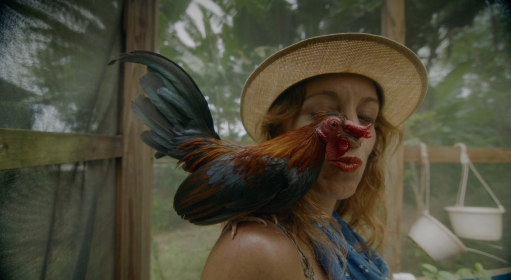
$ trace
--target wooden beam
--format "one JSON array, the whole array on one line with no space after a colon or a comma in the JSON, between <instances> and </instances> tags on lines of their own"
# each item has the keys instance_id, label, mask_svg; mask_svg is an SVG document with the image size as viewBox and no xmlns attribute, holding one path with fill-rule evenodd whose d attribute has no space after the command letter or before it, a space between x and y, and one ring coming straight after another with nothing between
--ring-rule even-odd
<instances>
[{"instance_id":1,"label":"wooden beam","mask_svg":"<svg viewBox=\"0 0 511 280\"><path fill-rule=\"evenodd\" d=\"M55 164L73 163L75 162L115 158L122 157L122 138L119 136L107 136L84 134L54 133L17 129L0 129L0 170L31 167Z\"/></svg>"},{"instance_id":2,"label":"wooden beam","mask_svg":"<svg viewBox=\"0 0 511 280\"><path fill-rule=\"evenodd\" d=\"M401 270L400 261L401 248L400 241L402 201L403 189L404 151L402 145L397 148L397 152L389 156L386 160L388 168L389 166L386 182L387 227L389 231L387 242L381 253L383 258L386 262L392 272L398 272ZM405 7L404 0L384 0L382 3L382 35L393 40L405 45Z\"/></svg>"},{"instance_id":3,"label":"wooden beam","mask_svg":"<svg viewBox=\"0 0 511 280\"><path fill-rule=\"evenodd\" d=\"M467 147L467 153L471 161L475 163L511 163L511 148L493 148L471 147ZM428 158L431 163L460 163L460 148L448 146L442 147L428 147ZM415 161L419 162L421 160L420 155L420 151L418 146L405 146L404 159L406 161Z\"/></svg>"},{"instance_id":4,"label":"wooden beam","mask_svg":"<svg viewBox=\"0 0 511 280\"><path fill-rule=\"evenodd\" d=\"M382 35L386 37L394 40L402 44L405 44L405 4L404 0L384 0L382 3L382 20L381 25L382 31Z\"/></svg>"},{"instance_id":5,"label":"wooden beam","mask_svg":"<svg viewBox=\"0 0 511 280\"><path fill-rule=\"evenodd\" d=\"M143 93L139 85L139 78L146 72L145 67L128 62L124 66L124 79L122 85L120 132L124 137L123 156L118 167L117 212L117 244L116 279L150 279L150 250L151 238L150 234L151 224L152 169L151 150L139 138L140 133L145 129L141 121L135 116L130 107L131 101L137 96ZM125 4L124 11L125 51L142 50L155 51L158 13L158 0L127 0Z\"/></svg>"}]
</instances>

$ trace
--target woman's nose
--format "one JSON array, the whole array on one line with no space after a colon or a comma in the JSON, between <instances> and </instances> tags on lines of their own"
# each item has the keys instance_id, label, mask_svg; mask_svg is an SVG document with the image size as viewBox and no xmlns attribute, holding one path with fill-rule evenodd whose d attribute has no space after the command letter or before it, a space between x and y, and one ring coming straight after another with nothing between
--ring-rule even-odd
<instances>
[{"instance_id":1,"label":"woman's nose","mask_svg":"<svg viewBox=\"0 0 511 280\"><path fill-rule=\"evenodd\" d=\"M358 116L355 109L350 106L344 106L341 110L342 113L346 119L356 123L359 123Z\"/></svg>"}]
</instances>

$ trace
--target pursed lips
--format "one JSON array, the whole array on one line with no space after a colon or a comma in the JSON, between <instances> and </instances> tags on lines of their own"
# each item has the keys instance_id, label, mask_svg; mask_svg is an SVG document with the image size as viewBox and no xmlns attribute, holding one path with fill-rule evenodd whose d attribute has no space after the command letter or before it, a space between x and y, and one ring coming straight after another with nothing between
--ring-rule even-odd
<instances>
[{"instance_id":1,"label":"pursed lips","mask_svg":"<svg viewBox=\"0 0 511 280\"><path fill-rule=\"evenodd\" d=\"M331 163L338 169L343 172L349 172L347 173L355 172L362 164L363 163L361 159L355 156L345 156L335 160L330 160Z\"/></svg>"}]
</instances>

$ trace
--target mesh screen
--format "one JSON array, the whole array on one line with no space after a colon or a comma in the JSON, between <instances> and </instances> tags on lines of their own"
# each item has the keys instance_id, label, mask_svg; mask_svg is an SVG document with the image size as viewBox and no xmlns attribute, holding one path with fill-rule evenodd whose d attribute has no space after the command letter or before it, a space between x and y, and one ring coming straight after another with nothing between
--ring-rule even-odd
<instances>
[{"instance_id":1,"label":"mesh screen","mask_svg":"<svg viewBox=\"0 0 511 280\"><path fill-rule=\"evenodd\" d=\"M122 36L121 31L122 1L7 1L0 4L0 87L0 128L16 128L50 132L65 132L108 135L117 135L119 66L106 67L107 63L122 52ZM107 160L0 171L0 279L113 279L115 271L115 228L116 160Z\"/></svg>"},{"instance_id":2,"label":"mesh screen","mask_svg":"<svg viewBox=\"0 0 511 280\"><path fill-rule=\"evenodd\" d=\"M8 1L7 4L0 4L0 61L2 65L0 69L0 126L7 128L23 128L41 131L62 132L95 133L112 135L116 133L117 111L117 94L118 76L118 66L106 67L107 63L121 52L121 34L120 30L121 4L117 1L18 1Z\"/></svg>"},{"instance_id":3,"label":"mesh screen","mask_svg":"<svg viewBox=\"0 0 511 280\"><path fill-rule=\"evenodd\" d=\"M0 273L4 279L114 279L115 240L115 160L106 160L68 165L62 165L0 171L0 184L2 185L0 199L0 247Z\"/></svg>"}]
</instances>

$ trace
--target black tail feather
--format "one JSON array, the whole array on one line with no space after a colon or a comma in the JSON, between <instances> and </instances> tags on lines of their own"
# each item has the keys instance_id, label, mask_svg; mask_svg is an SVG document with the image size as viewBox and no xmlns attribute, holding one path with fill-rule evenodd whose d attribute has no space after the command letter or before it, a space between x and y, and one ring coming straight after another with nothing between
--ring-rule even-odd
<instances>
[{"instance_id":1,"label":"black tail feather","mask_svg":"<svg viewBox=\"0 0 511 280\"><path fill-rule=\"evenodd\" d=\"M171 140L174 136L172 132L172 126L168 121L156 108L152 102L147 98L143 96L138 96L132 103L132 109L139 118L149 127L159 135L163 137Z\"/></svg>"},{"instance_id":2,"label":"black tail feather","mask_svg":"<svg viewBox=\"0 0 511 280\"><path fill-rule=\"evenodd\" d=\"M158 74L150 71L140 79L140 84L144 91L161 113L166 117L169 122L174 124L174 126L180 125L185 122L183 120L189 121L190 117L183 115L183 111L176 107L176 105L165 101L158 92L162 87L163 89L164 84Z\"/></svg>"},{"instance_id":3,"label":"black tail feather","mask_svg":"<svg viewBox=\"0 0 511 280\"><path fill-rule=\"evenodd\" d=\"M117 61L138 63L148 66L148 71L140 80L140 84L149 98L139 97L133 101L132 108L138 117L151 129L151 133L145 133L140 136L142 140L157 151L159 156L165 154L180 160L186 154L177 150L180 145L196 138L211 138L220 139L214 128L212 117L207 102L192 78L177 64L158 54L145 51L135 51L122 55L119 59L111 61L109 66Z\"/></svg>"},{"instance_id":4,"label":"black tail feather","mask_svg":"<svg viewBox=\"0 0 511 280\"><path fill-rule=\"evenodd\" d=\"M151 132L149 131L144 131L140 136L141 140L146 144L157 151L159 153L164 154L168 154L168 149L166 148L162 145L154 140L153 136L151 136Z\"/></svg>"},{"instance_id":5,"label":"black tail feather","mask_svg":"<svg viewBox=\"0 0 511 280\"><path fill-rule=\"evenodd\" d=\"M109 63L112 64L116 61L139 63L145 65L150 69L160 74L165 78L164 82L172 84L180 95L186 99L190 106L194 108L194 112L198 112L201 120L205 123L207 127L214 131L213 121L207 102L194 81L178 64L158 54L146 51L134 51L129 53L121 55L121 57Z\"/></svg>"}]
</instances>

